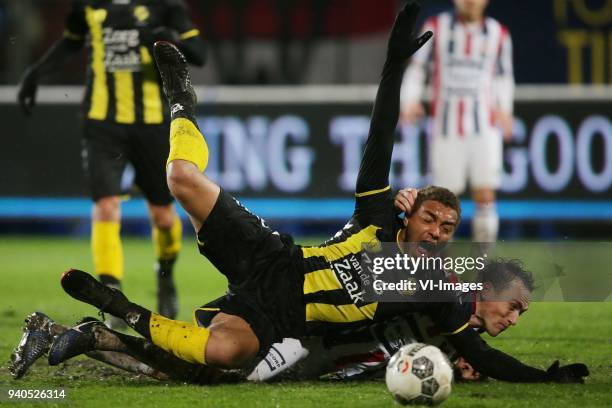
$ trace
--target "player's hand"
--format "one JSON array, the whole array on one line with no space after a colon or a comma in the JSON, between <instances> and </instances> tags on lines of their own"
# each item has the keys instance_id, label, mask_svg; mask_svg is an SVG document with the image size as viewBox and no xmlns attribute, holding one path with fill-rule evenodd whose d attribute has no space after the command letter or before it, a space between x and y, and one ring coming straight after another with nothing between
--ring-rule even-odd
<instances>
[{"instance_id":1,"label":"player's hand","mask_svg":"<svg viewBox=\"0 0 612 408\"><path fill-rule=\"evenodd\" d=\"M390 35L388 46L388 56L394 58L403 59L407 59L411 56L427 42L433 35L432 31L427 31L419 37L415 36L416 21L420 10L420 5L414 1L409 0L405 6L397 16Z\"/></svg>"},{"instance_id":2,"label":"player's hand","mask_svg":"<svg viewBox=\"0 0 612 408\"><path fill-rule=\"evenodd\" d=\"M590 374L587 365L580 363L572 364L565 366L560 366L558 359L548 368L547 373L549 381L560 383L584 383L584 377L586 377Z\"/></svg>"},{"instance_id":3,"label":"player's hand","mask_svg":"<svg viewBox=\"0 0 612 408\"><path fill-rule=\"evenodd\" d=\"M38 76L36 71L32 69L27 69L20 81L17 96L18 103L26 115L30 115L34 106L36 102L36 96L38 84Z\"/></svg>"},{"instance_id":4,"label":"player's hand","mask_svg":"<svg viewBox=\"0 0 612 408\"><path fill-rule=\"evenodd\" d=\"M417 102L415 103L409 104L401 108L400 115L400 122L408 124L414 124L423 117L425 116L425 112L424 108L422 104Z\"/></svg>"},{"instance_id":5,"label":"player's hand","mask_svg":"<svg viewBox=\"0 0 612 408\"><path fill-rule=\"evenodd\" d=\"M413 188L406 188L400 190L397 194L394 201L394 206L405 214L404 220L404 224L408 223L407 222L407 217L410 213L413 207L417 197L418 193L417 189Z\"/></svg>"},{"instance_id":6,"label":"player's hand","mask_svg":"<svg viewBox=\"0 0 612 408\"><path fill-rule=\"evenodd\" d=\"M509 143L512 139L513 133L513 119L512 115L506 112L500 110L496 110L493 112L494 118L494 123L501 129L504 141Z\"/></svg>"},{"instance_id":7,"label":"player's hand","mask_svg":"<svg viewBox=\"0 0 612 408\"><path fill-rule=\"evenodd\" d=\"M462 381L482 381L487 378L481 374L473 368L473 366L462 357L459 357L454 364L455 372L459 374L458 379ZM457 376L454 377L457 378Z\"/></svg>"}]
</instances>

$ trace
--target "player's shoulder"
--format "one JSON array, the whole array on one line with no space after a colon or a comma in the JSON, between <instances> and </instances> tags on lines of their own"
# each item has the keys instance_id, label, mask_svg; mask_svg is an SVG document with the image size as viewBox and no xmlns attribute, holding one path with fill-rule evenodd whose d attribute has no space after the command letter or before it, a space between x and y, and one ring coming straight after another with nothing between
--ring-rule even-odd
<instances>
[{"instance_id":1,"label":"player's shoulder","mask_svg":"<svg viewBox=\"0 0 612 408\"><path fill-rule=\"evenodd\" d=\"M440 13L434 14L426 18L424 25L434 27L439 26L439 25L452 20L452 13L446 11Z\"/></svg>"},{"instance_id":2,"label":"player's shoulder","mask_svg":"<svg viewBox=\"0 0 612 408\"><path fill-rule=\"evenodd\" d=\"M505 36L505 35L509 34L509 30L508 27L493 17L487 15L484 19L484 23L488 30L490 31L499 32L500 34Z\"/></svg>"}]
</instances>

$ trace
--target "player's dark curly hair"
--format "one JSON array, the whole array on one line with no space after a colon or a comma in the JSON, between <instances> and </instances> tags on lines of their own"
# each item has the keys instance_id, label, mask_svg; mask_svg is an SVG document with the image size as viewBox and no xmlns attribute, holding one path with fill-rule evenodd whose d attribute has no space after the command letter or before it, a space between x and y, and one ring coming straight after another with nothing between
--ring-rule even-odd
<instances>
[{"instance_id":1,"label":"player's dark curly hair","mask_svg":"<svg viewBox=\"0 0 612 408\"><path fill-rule=\"evenodd\" d=\"M483 269L479 271L476 282L491 282L494 289L498 292L505 289L513 280L518 279L524 284L525 288L531 292L535 289L534 279L532 273L526 269L521 261L517 259L511 259L497 258L487 263Z\"/></svg>"},{"instance_id":2,"label":"player's dark curly hair","mask_svg":"<svg viewBox=\"0 0 612 408\"><path fill-rule=\"evenodd\" d=\"M412 208L411 213L415 213L425 201L432 200L440 203L456 211L458 216L458 222L461 218L461 208L459 200L456 195L446 188L430 185L425 187L418 189L417 197Z\"/></svg>"}]
</instances>

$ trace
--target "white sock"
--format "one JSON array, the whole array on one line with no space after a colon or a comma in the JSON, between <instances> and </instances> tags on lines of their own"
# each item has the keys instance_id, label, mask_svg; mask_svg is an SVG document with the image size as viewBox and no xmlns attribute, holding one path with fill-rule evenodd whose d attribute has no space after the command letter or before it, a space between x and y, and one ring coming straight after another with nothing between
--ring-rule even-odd
<instances>
[{"instance_id":1,"label":"white sock","mask_svg":"<svg viewBox=\"0 0 612 408\"><path fill-rule=\"evenodd\" d=\"M499 218L497 213L495 203L489 203L491 204L477 205L475 213L472 222L472 234L474 242L485 243L489 243L496 242L499 228Z\"/></svg>"},{"instance_id":2,"label":"white sock","mask_svg":"<svg viewBox=\"0 0 612 408\"><path fill-rule=\"evenodd\" d=\"M290 338L286 338L280 343L273 343L265 358L259 362L252 372L248 375L247 380L257 382L267 381L291 367L309 354L308 349L304 348L299 340Z\"/></svg>"}]
</instances>

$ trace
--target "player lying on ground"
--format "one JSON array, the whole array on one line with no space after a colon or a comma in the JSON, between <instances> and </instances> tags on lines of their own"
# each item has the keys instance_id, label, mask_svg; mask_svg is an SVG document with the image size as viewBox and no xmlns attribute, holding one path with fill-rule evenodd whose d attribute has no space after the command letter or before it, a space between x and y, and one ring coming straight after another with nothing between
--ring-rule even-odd
<instances>
[{"instance_id":1,"label":"player lying on ground","mask_svg":"<svg viewBox=\"0 0 612 408\"><path fill-rule=\"evenodd\" d=\"M312 337L299 341L295 339L284 339L282 343L273 345L264 358L252 369L230 372L215 369L204 365L187 363L164 351L145 339L114 332L94 318L86 318L72 328L55 323L45 315L37 312L27 317L23 338L14 354L10 370L16 378L22 377L33 362L51 348L48 361L53 365L84 352L91 357L124 370L162 380L175 380L198 384L214 384L247 380L259 381L273 378L296 380L322 378L340 380L381 378L389 358L402 346L411 342L424 342L438 346L446 353L454 364L457 380L479 380L484 377L472 368L457 352L445 337L436 332L436 327L428 316L414 313L387 321L338 332L332 330L322 337ZM467 307L473 307L472 299L503 296L503 291L515 281L522 281L524 285L532 286L531 277L517 261L496 260L488 264L476 281L489 283L487 293L467 293L460 297ZM503 309L503 302L487 302L478 309L481 316L497 312L506 320L506 328L515 323L519 315L511 308ZM199 324L206 324L206 310L198 309L195 316Z\"/></svg>"},{"instance_id":2,"label":"player lying on ground","mask_svg":"<svg viewBox=\"0 0 612 408\"><path fill-rule=\"evenodd\" d=\"M165 318L129 301L120 291L104 286L83 271L71 270L63 274L61 284L69 295L122 319L137 332L157 346L186 361L224 369L246 367L269 350L272 344L286 338L303 338L312 330L321 325L383 321L408 313L420 313L430 316L437 327L466 360L484 375L503 380L525 382L556 381L580 381L587 373L585 365L574 365L545 371L525 365L505 354L489 347L469 326L479 327L496 337L509 323L501 317L499 309L512 308L515 318L529 306L530 289L517 279L506 289L512 292L512 302L488 302L483 297L474 303L475 311L461 303L406 302L402 303L366 302L359 277L363 242L418 242L435 243L450 240L460 215L455 195L426 201L403 224L392 207L388 181L395 130L399 111L399 94L402 76L407 59L431 37L430 31L417 39L412 35L419 8L410 1L397 17L389 39L388 52L372 116L371 127L357 181L355 213L345 228L331 240L317 247L302 247L294 244L291 237L274 232L204 175L208 156L206 145L194 119L195 98L184 56L170 43L156 43L155 56L172 112L172 118L168 164L168 184L173 194L188 213L197 233L200 250L229 281L228 293L217 305L218 309L207 328ZM350 269L340 280L335 272L339 264L348 265Z\"/></svg>"},{"instance_id":3,"label":"player lying on ground","mask_svg":"<svg viewBox=\"0 0 612 408\"><path fill-rule=\"evenodd\" d=\"M33 363L50 349L52 341L56 338L55 348L60 350L51 353L50 362L54 364L69 357L84 353L93 358L134 373L143 374L159 379L173 379L198 383L209 383L214 379L209 375L211 370L204 370L206 375L201 379L199 366L194 367L172 357L164 356L166 352L156 347L146 340L108 331L94 318L85 318L68 333L69 327L58 324L42 313L37 312L27 317L22 339L12 356L12 361L9 369L15 378L21 378ZM260 381L268 379L294 364L309 352L296 339L284 339L282 343L275 343L269 353L274 352L281 353L284 365L265 372L265 365L273 358L267 355L248 377ZM418 192L414 189L403 189L397 195L394 202L397 209L408 214L413 207ZM210 320L208 313L211 307L204 307L196 310L196 317L202 325L203 320ZM428 188L421 194L422 200L431 198L432 189ZM307 364L308 377L312 377L314 363ZM320 347L315 340L308 342L313 347ZM370 351L371 347L361 348L362 353ZM347 352L338 350L336 357ZM159 358L151 358L157 354ZM218 376L213 377L218 381Z\"/></svg>"},{"instance_id":4,"label":"player lying on ground","mask_svg":"<svg viewBox=\"0 0 612 408\"><path fill-rule=\"evenodd\" d=\"M374 325L365 325L361 328L309 339L302 345L298 339L287 339L273 345L265 357L251 370L244 371L242 377L255 381L266 381L290 368L289 373L281 378L300 379L311 379L332 373L334 378L370 378L381 373L390 357L401 345L416 341L439 345L454 362L457 358L456 353L441 336L431 337L431 321L425 316L411 315ZM56 323L45 315L38 312L27 317L22 340L14 352L9 369L15 378L21 378L33 363L51 348L51 343L55 340L49 361L53 364L70 357L84 353L93 358L134 373L143 374L161 380L172 379L194 383L210 383L236 380L235 376L227 377L212 369L206 370L199 365L187 364L173 357L144 339L129 337L123 342L124 335L110 331L93 318L85 318L72 329ZM409 216L414 206L418 191L408 188L399 191L394 201L395 207ZM457 378L470 379L479 379L466 362L458 361L456 367L460 374ZM210 318L210 308L212 303L195 311L195 317L199 325L206 325ZM431 188L426 188L421 196L430 199ZM297 362L307 356L304 361Z\"/></svg>"},{"instance_id":5,"label":"player lying on ground","mask_svg":"<svg viewBox=\"0 0 612 408\"><path fill-rule=\"evenodd\" d=\"M16 379L21 378L35 361L50 350L49 360L52 365L68 358L82 353L94 359L126 371L164 381L172 380L195 384L208 385L249 380L258 382L263 380L259 365L268 367L266 380L312 380L316 379L349 380L382 378L387 362L397 347L416 341L421 341L408 324L430 324L417 315L399 318L392 322L379 324L322 338L310 338L302 341L287 339L280 344L285 347L272 346L266 357L252 370L228 371L215 369L204 365L187 363L158 348L146 339L128 336L112 331L96 318L84 318L72 328L57 323L44 314L37 312L27 316L22 339L13 354L9 370ZM481 376L462 359L453 357L456 379L468 381L480 380ZM444 340L439 336L427 339L433 343L440 343L444 346ZM450 357L452 350L444 348ZM276 365L282 362L283 366Z\"/></svg>"}]
</instances>

